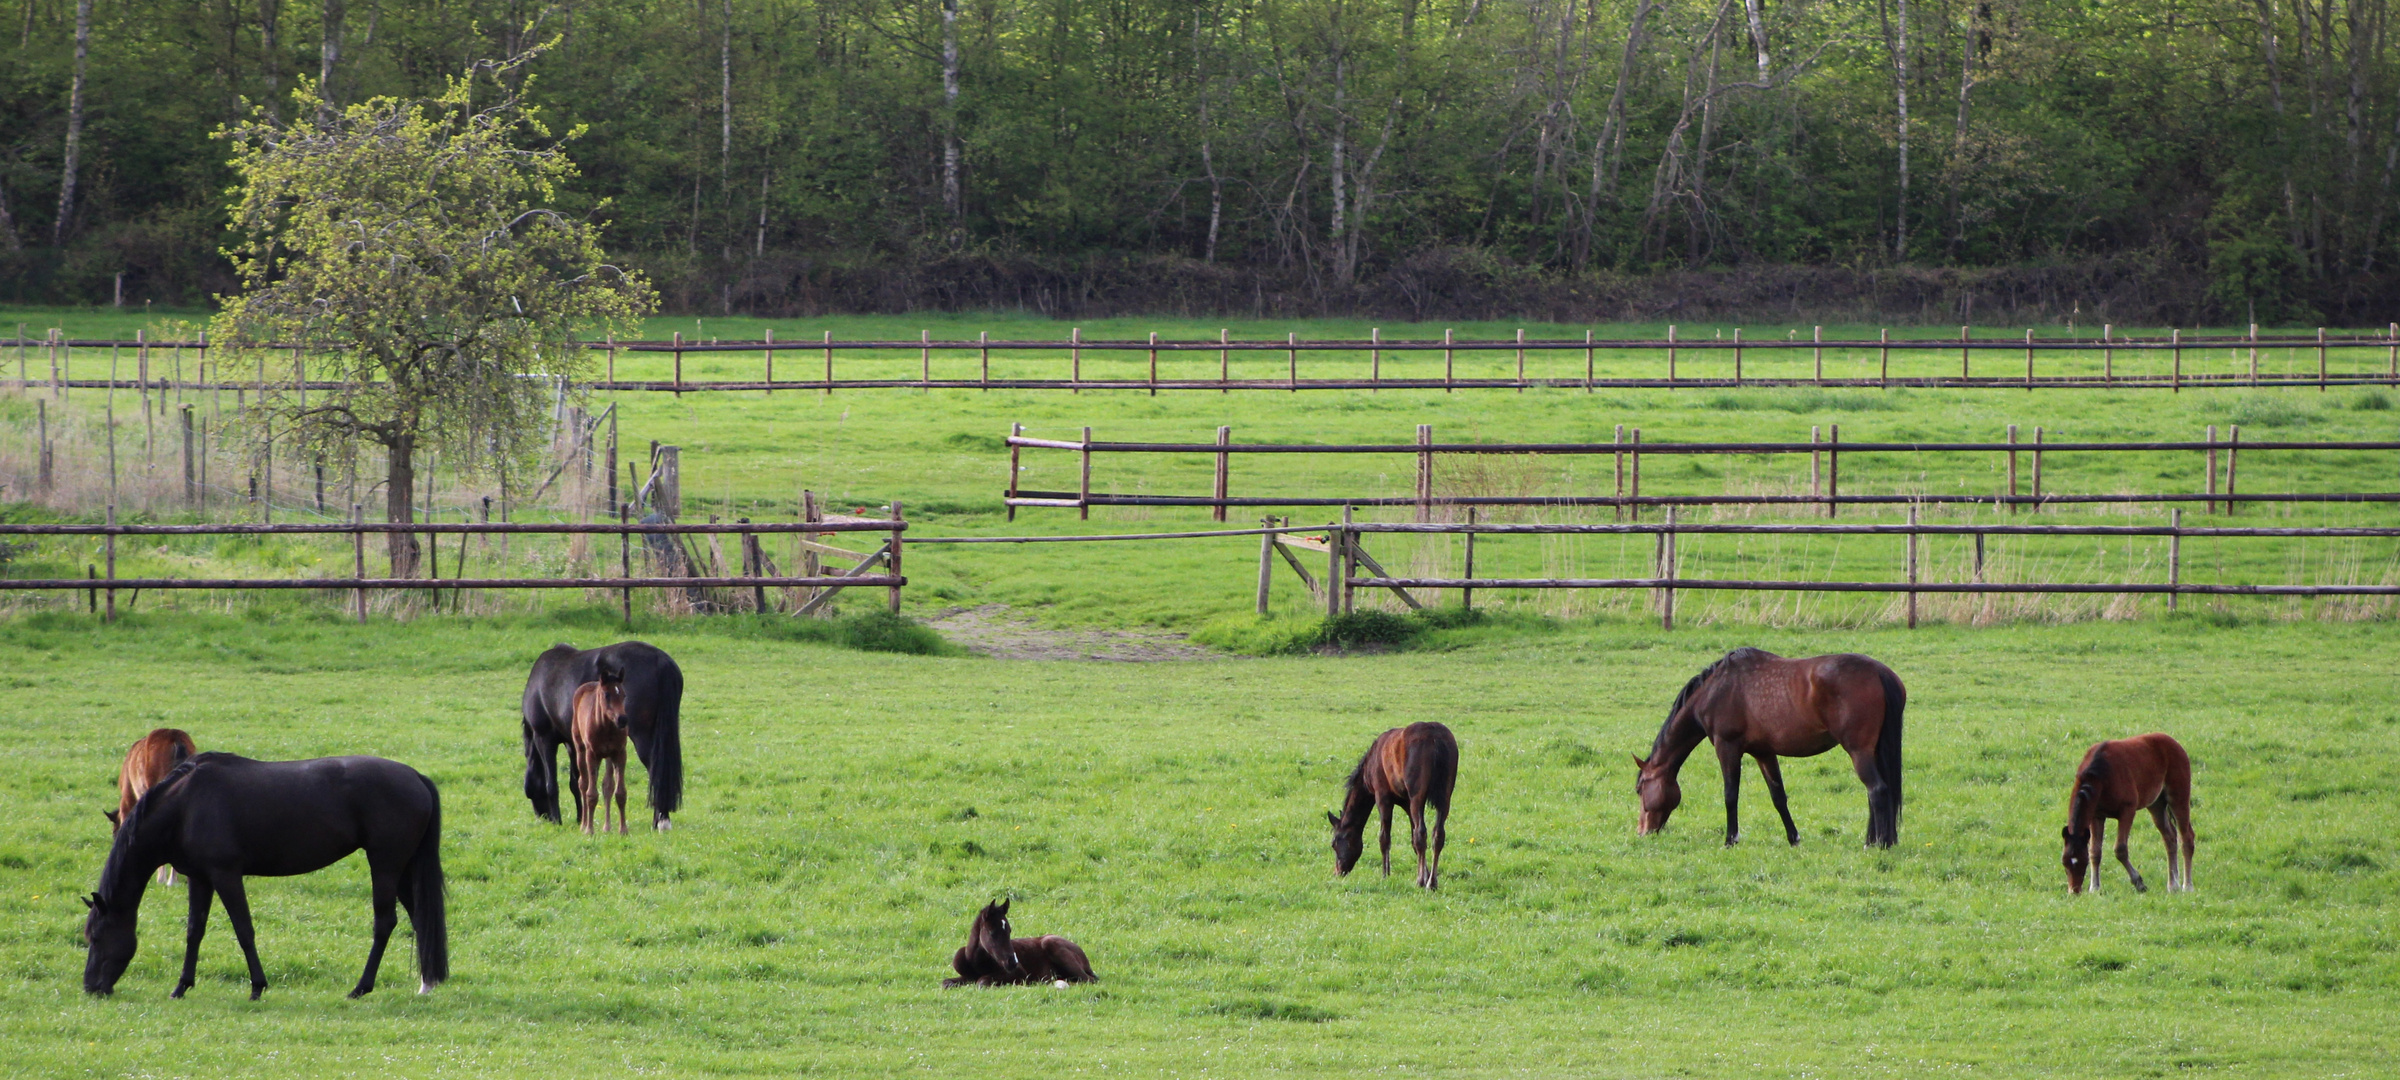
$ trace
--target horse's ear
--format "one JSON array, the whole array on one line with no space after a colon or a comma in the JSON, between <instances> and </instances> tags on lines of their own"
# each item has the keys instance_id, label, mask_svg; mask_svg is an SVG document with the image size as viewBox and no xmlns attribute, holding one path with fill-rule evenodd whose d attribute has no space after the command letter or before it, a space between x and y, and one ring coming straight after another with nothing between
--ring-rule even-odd
<instances>
[{"instance_id":1,"label":"horse's ear","mask_svg":"<svg viewBox=\"0 0 2400 1080\"><path fill-rule=\"evenodd\" d=\"M111 823L112 827L121 825L121 823L118 811L112 810L103 810L102 812L105 818Z\"/></svg>"},{"instance_id":2,"label":"horse's ear","mask_svg":"<svg viewBox=\"0 0 2400 1080\"><path fill-rule=\"evenodd\" d=\"M98 910L101 908L101 897L95 892L82 898L88 909Z\"/></svg>"},{"instance_id":3,"label":"horse's ear","mask_svg":"<svg viewBox=\"0 0 2400 1080\"><path fill-rule=\"evenodd\" d=\"M1629 755L1636 766L1638 770L1646 770L1649 764L1648 760L1636 755Z\"/></svg>"},{"instance_id":4,"label":"horse's ear","mask_svg":"<svg viewBox=\"0 0 2400 1080\"><path fill-rule=\"evenodd\" d=\"M1013 898L1008 899L1003 899L997 906L997 910L1001 915L1006 916Z\"/></svg>"},{"instance_id":5,"label":"horse's ear","mask_svg":"<svg viewBox=\"0 0 2400 1080\"><path fill-rule=\"evenodd\" d=\"M2070 825L2069 827L2062 827L2061 833L2062 839L2072 841L2074 834L2073 830Z\"/></svg>"},{"instance_id":6,"label":"horse's ear","mask_svg":"<svg viewBox=\"0 0 2400 1080\"><path fill-rule=\"evenodd\" d=\"M1340 824L1340 818L1335 812L1327 811L1326 817L1330 825L1338 828Z\"/></svg>"}]
</instances>

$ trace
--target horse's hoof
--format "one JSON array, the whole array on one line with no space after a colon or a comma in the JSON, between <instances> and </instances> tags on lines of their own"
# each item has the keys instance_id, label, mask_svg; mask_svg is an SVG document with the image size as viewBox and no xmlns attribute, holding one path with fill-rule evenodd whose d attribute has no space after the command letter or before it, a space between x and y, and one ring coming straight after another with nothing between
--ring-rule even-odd
<instances>
[{"instance_id":1,"label":"horse's hoof","mask_svg":"<svg viewBox=\"0 0 2400 1080\"><path fill-rule=\"evenodd\" d=\"M362 998L372 991L372 986L361 986L356 988L347 995L349 999L356 1000Z\"/></svg>"},{"instance_id":2,"label":"horse's hoof","mask_svg":"<svg viewBox=\"0 0 2400 1080\"><path fill-rule=\"evenodd\" d=\"M672 825L671 820L662 817L654 820L654 830L660 832L665 832L672 831Z\"/></svg>"},{"instance_id":3,"label":"horse's hoof","mask_svg":"<svg viewBox=\"0 0 2400 1080\"><path fill-rule=\"evenodd\" d=\"M1055 989L1066 989L1070 987L1070 983L1066 980L1060 979L1054 982Z\"/></svg>"},{"instance_id":4,"label":"horse's hoof","mask_svg":"<svg viewBox=\"0 0 2400 1080\"><path fill-rule=\"evenodd\" d=\"M255 1001L260 1000L263 993L264 985L257 985L252 988L250 996L250 1000Z\"/></svg>"}]
</instances>

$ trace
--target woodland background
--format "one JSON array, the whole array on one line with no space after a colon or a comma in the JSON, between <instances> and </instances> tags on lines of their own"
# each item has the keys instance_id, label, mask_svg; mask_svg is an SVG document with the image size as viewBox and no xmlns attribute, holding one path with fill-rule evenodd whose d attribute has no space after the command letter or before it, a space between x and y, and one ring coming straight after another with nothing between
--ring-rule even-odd
<instances>
[{"instance_id":1,"label":"woodland background","mask_svg":"<svg viewBox=\"0 0 2400 1080\"><path fill-rule=\"evenodd\" d=\"M2400 314L2400 215L2392 212L2400 143L2400 74L2386 0L583 0L545 7L514 0L16 0L0 49L0 302L201 305L233 283L223 256L228 149L209 134L254 106L285 111L296 79L322 79L335 101L432 93L471 62L557 39L530 68L530 93L583 167L573 208L607 222L611 251L652 273L672 312L775 314L1009 307L1065 316L1136 312L1589 320L1751 317L2382 325Z\"/></svg>"}]
</instances>

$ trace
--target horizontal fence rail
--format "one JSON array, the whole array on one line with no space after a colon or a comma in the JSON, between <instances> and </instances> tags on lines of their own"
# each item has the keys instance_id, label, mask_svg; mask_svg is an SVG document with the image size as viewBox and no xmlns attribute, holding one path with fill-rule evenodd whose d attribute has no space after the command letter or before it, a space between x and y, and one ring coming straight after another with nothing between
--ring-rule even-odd
<instances>
[{"instance_id":1,"label":"horizontal fence rail","mask_svg":"<svg viewBox=\"0 0 2400 1080\"><path fill-rule=\"evenodd\" d=\"M1957 339L1925 337L1825 338L1816 326L1810 338L1684 338L1638 339L1568 338L1440 339L1261 339L1083 339L1078 332L1063 340L901 339L690 340L581 342L581 347L606 354L604 377L584 384L592 390L635 392L820 391L877 389L1254 390L1821 387L2139 388L2400 385L2400 323L2380 335L2359 333L2127 336L2105 326L2101 335L2051 337L1963 328ZM53 389L341 389L343 383L305 378L304 347L278 343L240 347L238 364L217 360L237 347L207 341L69 338L54 335L16 340L17 385ZM685 357L758 354L758 378L686 378ZM75 351L106 350L137 368L135 379L74 377ZM668 378L619 378L619 357L670 356L673 370ZM1138 376L1086 374L1085 359L1147 365ZM1260 357L1283 359L1280 373L1235 375L1235 357L1250 365ZM1874 362L1874 374L1826 375L1827 352L1837 364ZM1461 374L1461 363L1513 363L1513 375ZM993 374L995 353L1005 366L1060 368L1058 375ZM2186 361L2188 354L2229 351L2230 371ZM1439 355L1440 375L1414 367L1385 374L1386 353L1398 364L1422 365ZM1599 371L1602 356L1644 365L1637 373ZM862 366L883 372L914 360L911 374L860 376ZM2280 371L2262 366L2261 352L2286 354ZM161 351L175 356L170 377L152 365ZM1214 378L1189 366L1214 357ZM193 352L193 378L184 378L183 353ZM1760 362L1786 365L1781 373L1760 373ZM2078 359L2097 370L2066 370L2066 361ZM1809 375L1792 374L1788 366L1809 361ZM266 355L289 356L270 365L251 366ZM775 372L778 353L786 358L783 378Z\"/></svg>"},{"instance_id":2,"label":"horizontal fence rail","mask_svg":"<svg viewBox=\"0 0 2400 1080\"><path fill-rule=\"evenodd\" d=\"M1429 520L1434 507L1540 506L1631 509L1685 506L1813 507L1835 517L1843 506L1904 505L1986 505L2016 508L2082 504L2203 504L2211 511L2244 503L2400 503L2400 492L2236 492L2242 452L2400 452L2400 440L2316 441L2244 440L2237 424L2221 440L2212 426L2202 440L2048 441L2040 427L2024 442L2013 424L2002 442L1843 442L1836 424L1829 439L1807 441L1644 442L1639 428L1622 428L1611 442L1533 443L1434 442L1431 425L1419 425L1417 442L1345 444L1234 443L1230 427L1220 427L1216 442L1128 442L1091 439L1065 440L1025 437L1021 423L1003 441L1010 451L1010 483L1002 498L1012 517L1019 507L1075 508L1087 519L1092 506L1209 506L1221 522L1228 507L1416 506L1419 520ZM1330 496L1232 495L1232 459L1246 454L1413 455L1417 465L1415 493L1407 496ZM1615 460L1612 495L1437 495L1433 467L1441 455L1529 455L1608 456ZM1693 455L1807 455L1812 461L1809 494L1643 495L1641 466L1643 457ZM1843 454L1999 453L2005 456L2006 489L1987 493L1841 493ZM2064 493L2042 490L2045 454L2127 452L2200 454L2204 489L2196 492L2118 493ZM1213 489L1208 495L1127 494L1093 491L1094 456L1111 454L1214 455ZM1037 490L1019 486L1024 450L1056 450L1079 454L1081 484L1075 491Z\"/></svg>"},{"instance_id":3,"label":"horizontal fence rail","mask_svg":"<svg viewBox=\"0 0 2400 1080\"><path fill-rule=\"evenodd\" d=\"M1388 589L1411 607L1423 606L1408 590L1451 589L1469 606L1476 590L1650 590L1656 595L1663 626L1672 627L1674 595L1678 590L1905 594L1909 627L1918 624L1917 597L1923 594L2131 594L2168 596L2170 608L2183 595L2291 597L2400 596L2400 584L2307 584L2199 583L2181 581L2183 538L2400 538L2400 527L2192 527L2177 522L2166 526L2027 525L1948 525L1919 523L1913 507L1907 524L1767 525L1680 522L1615 524L1360 523L1347 520L1323 527L1324 540L1309 547L1326 552L1328 589L1323 590L1328 617L1353 611L1358 588ZM1687 535L1890 535L1906 539L1905 581L1695 579L1679 575L1678 537ZM2166 582L1997 582L1984 580L1983 541L1989 537L2170 537ZM1656 537L1655 576L1602 578L1475 576L1473 540L1479 536L1629 535L1646 534ZM1364 537L1395 534L1456 534L1467 541L1466 573L1455 577L1392 575L1364 550ZM1929 536L1971 537L1976 541L1973 581L1922 581L1919 538ZM1270 561L1262 552L1259 608L1265 612ZM1301 563L1287 550L1284 557L1298 571ZM1283 542L1271 535L1265 543L1270 551Z\"/></svg>"},{"instance_id":4,"label":"horizontal fence rail","mask_svg":"<svg viewBox=\"0 0 2400 1080\"><path fill-rule=\"evenodd\" d=\"M892 518L791 522L718 522L396 523L392 522L152 524L0 524L0 539L15 536L100 536L104 541L102 560L85 578L0 578L0 591L84 591L92 594L96 611L103 595L112 619L118 591L349 590L355 594L359 619L364 620L366 592L400 590L439 591L590 589L619 589L629 623L633 589L753 589L802 588L816 592L798 613L812 611L845 587L887 588L890 609L897 612L907 579L901 571L903 538L909 526L894 503ZM367 535L396 534L444 535L520 535L618 534L627 541L618 555L623 572L613 577L369 577L365 572ZM310 536L347 535L353 538L355 574L347 577L261 578L119 577L116 564L117 537L206 536ZM630 573L632 536L799 534L811 534L886 533L889 539L872 554L818 549L861 560L847 573L637 576ZM744 569L750 569L756 550L744 551ZM684 561L679 547L669 561Z\"/></svg>"}]
</instances>

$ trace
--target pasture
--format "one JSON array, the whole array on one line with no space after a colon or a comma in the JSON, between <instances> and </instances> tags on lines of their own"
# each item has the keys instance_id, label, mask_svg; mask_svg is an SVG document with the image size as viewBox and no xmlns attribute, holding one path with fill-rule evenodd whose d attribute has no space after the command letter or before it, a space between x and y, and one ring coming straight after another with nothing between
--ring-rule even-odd
<instances>
[{"instance_id":1,"label":"pasture","mask_svg":"<svg viewBox=\"0 0 2400 1080\"><path fill-rule=\"evenodd\" d=\"M1125 665L880 655L783 640L775 625L734 618L640 626L685 668L688 800L674 833L592 838L534 820L523 797L516 703L531 656L557 639L588 645L619 635L604 612L355 625L309 617L243 618L140 613L114 626L48 613L0 623L0 742L0 1034L14 1075L373 1076L1273 1074L1720 1076L2371 1075L2399 1056L2400 940L2394 937L2400 679L2390 624L2171 619L2051 626L1802 632L1592 621L1537 633L1506 624L1440 632L1415 652ZM429 997L407 994L408 931L396 934L383 990L343 1001L366 947L365 873L356 857L313 877L250 881L270 988L255 1005L221 914L188 999L165 1000L179 954L177 892L151 890L141 952L112 1000L83 995L77 926L104 851L118 755L158 724L264 759L365 751L415 764L442 786L455 978ZM1743 846L1721 848L1714 769L1685 770L1686 804L1663 836L1634 837L1631 769L1684 678L1741 643L1797 654L1848 648L1887 660L1909 683L1907 802L1897 849L1862 851L1865 799L1839 754L1785 764L1804 844L1786 848L1752 772ZM2162 727L2196 759L2197 893L2133 895L2112 863L2098 896L2069 898L2057 860L2067 777L2091 740ZM1410 888L1404 839L1396 877L1333 877L1322 814L1374 732L1431 719L1458 732L1463 762L1440 894ZM1019 934L1064 933L1086 947L1102 981L1072 988L939 989L975 908L1013 894ZM2156 880L2163 869L2154 833L2136 832L2135 859Z\"/></svg>"}]
</instances>

